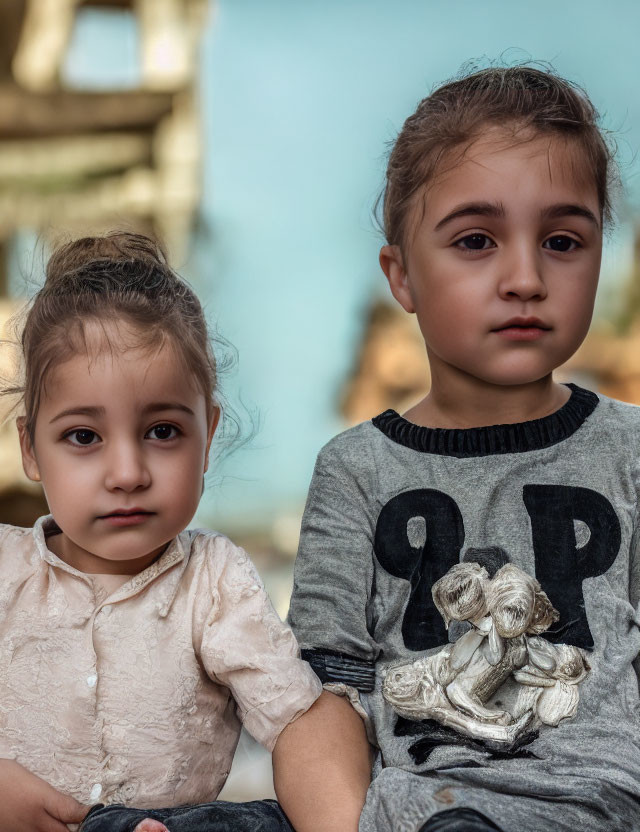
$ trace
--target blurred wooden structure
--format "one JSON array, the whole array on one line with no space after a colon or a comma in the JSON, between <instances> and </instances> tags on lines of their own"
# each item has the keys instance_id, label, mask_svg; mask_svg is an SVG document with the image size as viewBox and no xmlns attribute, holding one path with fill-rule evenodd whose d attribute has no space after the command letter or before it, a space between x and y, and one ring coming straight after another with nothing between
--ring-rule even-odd
<instances>
[{"instance_id":1,"label":"blurred wooden structure","mask_svg":"<svg viewBox=\"0 0 640 832\"><path fill-rule=\"evenodd\" d=\"M3 398L0 403L0 522L9 523L20 526L32 525L35 519L47 511L47 506L40 485L29 481L23 473L18 438L14 420L5 420L4 416L10 411L13 402ZM0 376L2 380L15 377L15 353L6 341L12 338L6 327L7 321L15 310L12 303L6 298L0 298L0 334L4 342L0 351Z\"/></svg>"},{"instance_id":2,"label":"blurred wooden structure","mask_svg":"<svg viewBox=\"0 0 640 832\"><path fill-rule=\"evenodd\" d=\"M349 424L356 424L371 418L388 408L402 412L427 393L430 383L429 367L424 343L415 316L406 314L396 302L378 299L372 304L365 319L361 343L356 355L351 375L343 389L340 405L340 412Z\"/></svg>"},{"instance_id":3,"label":"blurred wooden structure","mask_svg":"<svg viewBox=\"0 0 640 832\"><path fill-rule=\"evenodd\" d=\"M632 269L626 286L621 287L621 302L616 320L609 323L596 325L581 348L566 365L567 374L577 374L583 378L592 379L595 387L606 395L640 405L640 225L636 225Z\"/></svg>"},{"instance_id":4,"label":"blurred wooden structure","mask_svg":"<svg viewBox=\"0 0 640 832\"><path fill-rule=\"evenodd\" d=\"M207 0L13 0L0 6L0 240L5 240L17 229L27 227L47 234L55 226L71 232L92 227L108 227L124 222L154 231L165 241L174 260L181 261L185 255L189 233L200 195L200 129L194 93L197 74L198 46L207 8ZM140 37L140 83L137 89L98 92L69 89L62 84L62 70L76 15L88 6L113 7L135 13Z\"/></svg>"},{"instance_id":5,"label":"blurred wooden structure","mask_svg":"<svg viewBox=\"0 0 640 832\"><path fill-rule=\"evenodd\" d=\"M201 166L200 128L196 96L199 43L209 4L208 0L10 0L0 3L0 304L0 325L12 313L7 299L8 253L12 236L22 229L34 230L45 243L63 233L66 238L119 226L154 233L164 241L173 262L183 263L200 196ZM71 88L65 84L63 71L76 20L90 6L133 15L139 35L139 82L136 88L98 91ZM14 465L17 448L16 429L7 424L0 429L0 522L14 522L20 492L30 499L36 494Z\"/></svg>"}]
</instances>

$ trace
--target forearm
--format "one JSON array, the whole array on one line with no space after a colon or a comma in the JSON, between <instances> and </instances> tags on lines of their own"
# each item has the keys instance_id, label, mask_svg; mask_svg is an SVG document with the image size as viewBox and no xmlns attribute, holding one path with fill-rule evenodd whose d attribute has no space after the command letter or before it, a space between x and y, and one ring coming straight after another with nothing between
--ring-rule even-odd
<instances>
[{"instance_id":1,"label":"forearm","mask_svg":"<svg viewBox=\"0 0 640 832\"><path fill-rule=\"evenodd\" d=\"M279 737L273 755L274 779L275 790L281 805L297 832L357 832L358 822L370 780L372 751L367 739L363 722L348 701L325 691L309 710L286 728Z\"/></svg>"}]
</instances>

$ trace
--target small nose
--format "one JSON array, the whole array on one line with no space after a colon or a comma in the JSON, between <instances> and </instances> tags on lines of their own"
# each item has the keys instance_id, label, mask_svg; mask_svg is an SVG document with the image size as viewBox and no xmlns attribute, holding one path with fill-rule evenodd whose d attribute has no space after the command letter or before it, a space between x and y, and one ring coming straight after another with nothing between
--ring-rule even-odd
<instances>
[{"instance_id":1,"label":"small nose","mask_svg":"<svg viewBox=\"0 0 640 832\"><path fill-rule=\"evenodd\" d=\"M543 278L541 253L538 246L522 245L512 251L512 256L506 259L504 263L504 269L499 286L499 294L504 299L516 299L527 301L536 299L541 300L547 297L547 289Z\"/></svg>"},{"instance_id":2,"label":"small nose","mask_svg":"<svg viewBox=\"0 0 640 832\"><path fill-rule=\"evenodd\" d=\"M107 468L105 478L105 485L109 491L120 490L129 493L146 488L150 485L151 479L150 472L141 449L134 442L122 441L113 445L108 456Z\"/></svg>"}]
</instances>

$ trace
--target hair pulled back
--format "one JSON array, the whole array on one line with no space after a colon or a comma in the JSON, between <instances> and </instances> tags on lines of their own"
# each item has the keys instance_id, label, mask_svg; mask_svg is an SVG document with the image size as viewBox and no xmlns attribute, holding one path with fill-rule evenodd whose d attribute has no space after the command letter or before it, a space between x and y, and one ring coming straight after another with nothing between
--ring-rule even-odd
<instances>
[{"instance_id":1,"label":"hair pulled back","mask_svg":"<svg viewBox=\"0 0 640 832\"><path fill-rule=\"evenodd\" d=\"M135 346L152 349L168 341L205 396L209 417L213 407L217 381L216 364L202 307L193 290L168 265L165 253L158 243L144 235L127 232L114 232L103 236L82 238L64 245L55 251L48 262L44 286L32 300L21 335L24 369L24 385L5 392L22 394L25 426L33 442L36 420L42 393L51 370L81 351L87 351L86 323L98 322L109 339L105 324L123 322L130 324L135 333Z\"/></svg>"},{"instance_id":2,"label":"hair pulled back","mask_svg":"<svg viewBox=\"0 0 640 832\"><path fill-rule=\"evenodd\" d=\"M610 221L612 211L610 187L613 153L598 126L598 114L587 95L581 88L549 71L527 66L490 67L446 83L420 102L415 112L405 122L390 153L382 198L383 212L382 224L388 243L403 248L407 239L407 218L417 192L432 180L443 156L453 149L467 145L477 138L483 128L489 125L512 127L526 133L559 135L576 141L584 155L584 161L595 182L603 220Z\"/></svg>"}]
</instances>

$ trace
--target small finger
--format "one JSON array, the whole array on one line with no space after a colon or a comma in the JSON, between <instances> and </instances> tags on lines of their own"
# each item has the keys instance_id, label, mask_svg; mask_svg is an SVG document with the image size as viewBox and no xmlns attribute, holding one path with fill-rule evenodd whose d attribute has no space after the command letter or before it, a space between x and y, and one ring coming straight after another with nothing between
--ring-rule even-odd
<instances>
[{"instance_id":1,"label":"small finger","mask_svg":"<svg viewBox=\"0 0 640 832\"><path fill-rule=\"evenodd\" d=\"M81 804L73 798L56 791L52 790L44 804L44 808L47 814L53 819L66 824L80 823L85 818L91 807Z\"/></svg>"},{"instance_id":2,"label":"small finger","mask_svg":"<svg viewBox=\"0 0 640 832\"><path fill-rule=\"evenodd\" d=\"M42 821L33 832L69 832L69 827L60 821L47 814Z\"/></svg>"},{"instance_id":3,"label":"small finger","mask_svg":"<svg viewBox=\"0 0 640 832\"><path fill-rule=\"evenodd\" d=\"M147 818L142 821L135 827L134 832L169 832L166 826L162 823L153 819Z\"/></svg>"}]
</instances>

